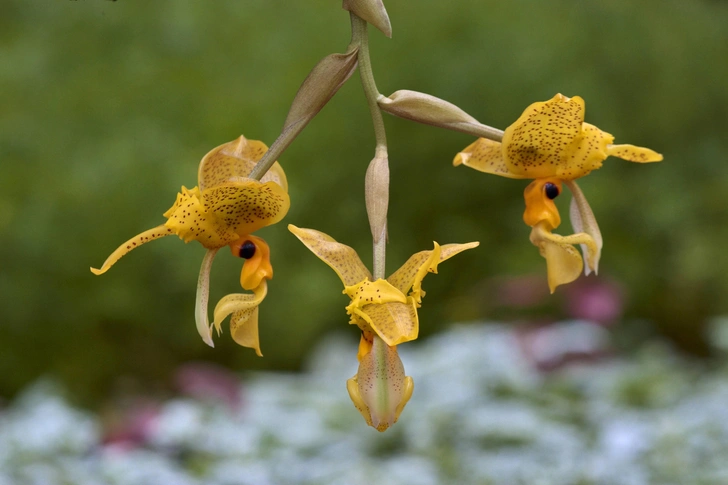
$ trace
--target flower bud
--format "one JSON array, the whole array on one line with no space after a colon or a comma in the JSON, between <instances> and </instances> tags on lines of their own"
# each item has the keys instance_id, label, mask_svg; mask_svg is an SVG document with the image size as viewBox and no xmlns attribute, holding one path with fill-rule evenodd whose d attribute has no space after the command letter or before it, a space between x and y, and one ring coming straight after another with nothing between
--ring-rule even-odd
<instances>
[{"instance_id":1,"label":"flower bud","mask_svg":"<svg viewBox=\"0 0 728 485\"><path fill-rule=\"evenodd\" d=\"M370 163L366 173L365 182L365 197L366 207L373 239L375 243L379 242L386 232L387 217L389 198L389 178L390 174L387 155L375 157Z\"/></svg>"},{"instance_id":2,"label":"flower bud","mask_svg":"<svg viewBox=\"0 0 728 485\"><path fill-rule=\"evenodd\" d=\"M400 90L387 97L381 95L378 99L378 105L384 111L393 115L425 124L431 125L465 133L471 135L495 140L502 136L502 132L481 124L474 118L455 105L431 95L409 90Z\"/></svg>"},{"instance_id":3,"label":"flower bud","mask_svg":"<svg viewBox=\"0 0 728 485\"><path fill-rule=\"evenodd\" d=\"M374 26L382 32L386 37L392 38L392 33L391 24L386 9L383 4L382 0L343 0L343 9L351 12Z\"/></svg>"},{"instance_id":4,"label":"flower bud","mask_svg":"<svg viewBox=\"0 0 728 485\"><path fill-rule=\"evenodd\" d=\"M357 67L358 57L358 48L354 48L343 54L331 54L320 61L312 70L303 82L294 99L284 124L283 132L295 127L298 130L302 129L323 107L349 78Z\"/></svg>"}]
</instances>

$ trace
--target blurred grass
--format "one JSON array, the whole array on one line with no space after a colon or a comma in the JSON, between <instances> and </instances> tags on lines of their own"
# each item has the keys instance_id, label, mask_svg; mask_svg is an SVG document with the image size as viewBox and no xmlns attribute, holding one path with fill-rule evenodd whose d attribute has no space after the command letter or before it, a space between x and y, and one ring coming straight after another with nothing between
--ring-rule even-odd
<instances>
[{"instance_id":1,"label":"blurred grass","mask_svg":"<svg viewBox=\"0 0 728 485\"><path fill-rule=\"evenodd\" d=\"M271 143L278 134L293 95L311 67L325 54L343 51L349 40L348 18L337 2L248 0L244 2L194 2L190 0L46 1L0 0L0 206L0 371L0 395L11 395L34 377L50 372L60 375L83 399L102 395L121 377L161 383L181 360L210 359L237 368L296 369L302 356L325 331L346 325L340 281L285 230L285 222L319 229L356 248L369 265L371 248L363 202L363 175L373 151L371 124L356 75L281 158L289 178L292 208L283 224L260 231L272 247L275 276L259 319L264 360L237 346L224 334L214 350L201 344L193 323L195 281L204 250L170 238L145 246L99 279L88 272L125 239L159 223L181 185L194 186L198 161L209 149L241 135ZM421 0L417 3L386 1L395 32L392 40L372 31L373 67L382 93L414 88L453 101L484 123L505 128L533 101L549 99L555 92L585 97L588 121L615 135L617 142L650 146L666 155L662 164L641 167L614 159L581 183L598 218L606 241L600 276L623 282L629 297L628 316L650 319L685 347L700 350L702 326L707 316L726 312L728 258L721 257L728 230L725 154L728 149L728 3L717 1L533 1L492 2ZM528 228L521 222L523 183L450 167L453 155L472 141L470 137L387 117L392 184L388 270L393 271L411 254L439 243L481 240L481 247L451 260L424 283L429 294L420 317L423 336L456 319L485 318L481 282L488 277L539 272L545 285L545 263L528 240ZM224 254L213 268L212 301L237 290L240 261Z\"/></svg>"}]
</instances>

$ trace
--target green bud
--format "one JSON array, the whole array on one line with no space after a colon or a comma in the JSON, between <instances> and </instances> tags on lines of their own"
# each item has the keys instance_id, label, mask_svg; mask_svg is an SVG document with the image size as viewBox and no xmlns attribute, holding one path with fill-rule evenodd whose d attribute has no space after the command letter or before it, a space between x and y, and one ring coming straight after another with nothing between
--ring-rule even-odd
<instances>
[{"instance_id":1,"label":"green bud","mask_svg":"<svg viewBox=\"0 0 728 485\"><path fill-rule=\"evenodd\" d=\"M453 104L431 95L409 90L399 90L388 97L380 96L377 101L380 108L390 114L421 123L457 131L476 136L498 141L502 138L503 131L483 125L460 108Z\"/></svg>"},{"instance_id":2,"label":"green bud","mask_svg":"<svg viewBox=\"0 0 728 485\"><path fill-rule=\"evenodd\" d=\"M345 54L331 54L320 61L312 70L303 82L294 99L284 124L283 133L294 127L298 130L302 128L301 124L305 125L315 116L349 78L356 69L358 60L358 47L353 47Z\"/></svg>"},{"instance_id":3,"label":"green bud","mask_svg":"<svg viewBox=\"0 0 728 485\"><path fill-rule=\"evenodd\" d=\"M365 195L366 207L373 239L374 243L379 242L386 232L387 215L389 198L389 177L390 175L387 156L385 155L375 157L370 163L366 173L365 182Z\"/></svg>"},{"instance_id":4,"label":"green bud","mask_svg":"<svg viewBox=\"0 0 728 485\"><path fill-rule=\"evenodd\" d=\"M386 36L391 38L392 34L391 24L385 7L382 0L343 0L343 9L351 12L374 26L382 32Z\"/></svg>"}]
</instances>

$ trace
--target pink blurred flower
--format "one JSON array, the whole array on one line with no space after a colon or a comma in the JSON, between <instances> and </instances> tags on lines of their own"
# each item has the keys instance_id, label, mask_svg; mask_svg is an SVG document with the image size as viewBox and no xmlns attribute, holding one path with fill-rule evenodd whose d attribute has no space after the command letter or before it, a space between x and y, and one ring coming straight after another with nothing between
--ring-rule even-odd
<instances>
[{"instance_id":1,"label":"pink blurred flower","mask_svg":"<svg viewBox=\"0 0 728 485\"><path fill-rule=\"evenodd\" d=\"M615 322L622 316L624 304L624 291L616 282L602 279L595 281L580 280L566 288L565 312L572 318L588 320L605 325Z\"/></svg>"},{"instance_id":2,"label":"pink blurred flower","mask_svg":"<svg viewBox=\"0 0 728 485\"><path fill-rule=\"evenodd\" d=\"M234 373L223 367L209 363L193 362L180 366L176 372L174 380L177 387L180 392L195 399L220 401L225 404L233 411L237 410L242 403L241 384L240 380Z\"/></svg>"},{"instance_id":3,"label":"pink blurred flower","mask_svg":"<svg viewBox=\"0 0 728 485\"><path fill-rule=\"evenodd\" d=\"M157 402L146 399L131 399L126 402L119 404L115 404L113 408L104 412L105 430L103 441L104 447L109 449L124 451L145 445L152 434L161 407Z\"/></svg>"}]
</instances>

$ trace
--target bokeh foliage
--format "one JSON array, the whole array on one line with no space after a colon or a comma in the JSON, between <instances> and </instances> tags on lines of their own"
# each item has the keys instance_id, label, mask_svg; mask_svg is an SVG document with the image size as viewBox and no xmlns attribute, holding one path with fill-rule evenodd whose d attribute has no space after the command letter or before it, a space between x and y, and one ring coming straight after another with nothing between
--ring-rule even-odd
<instances>
[{"instance_id":1,"label":"bokeh foliage","mask_svg":"<svg viewBox=\"0 0 728 485\"><path fill-rule=\"evenodd\" d=\"M271 246L275 275L261 313L262 360L222 335L214 351L202 344L193 326L194 288L204 249L169 237L133 253L101 278L89 273L123 240L160 223L181 185L194 186L198 161L208 150L241 134L270 144L278 134L294 94L311 67L326 54L344 51L349 39L349 20L338 2L285 1L97 0L42 2L0 0L0 246L0 295L0 395L10 395L36 376L50 372L62 376L82 397L99 396L125 376L160 383L181 360L209 359L237 368L295 368L322 332L347 325L339 280L280 225L260 231ZM373 67L381 93L413 88L452 101L486 124L506 128L530 102L548 99L556 92L585 97L588 121L615 135L617 142L649 146L665 154L664 163L645 167L611 159L582 183L606 237L601 276L623 282L629 297L628 316L648 318L688 347L697 347L704 318L727 310L728 260L721 254L728 235L728 168L728 3L708 0L482 1L386 1L395 31L391 40L372 30ZM424 282L429 294L420 318L423 336L456 319L488 318L480 282L492 276L539 272L546 286L545 263L528 241L529 229L521 222L523 183L450 167L453 155L472 141L470 137L387 117L392 183L388 269L395 269L413 252L441 243L481 240L481 248L456 257ZM284 223L317 228L356 248L369 264L371 247L363 200L363 177L374 148L371 121L355 75L280 159L289 177L292 208ZM240 261L224 253L213 267L212 301L237 290Z\"/></svg>"}]
</instances>

